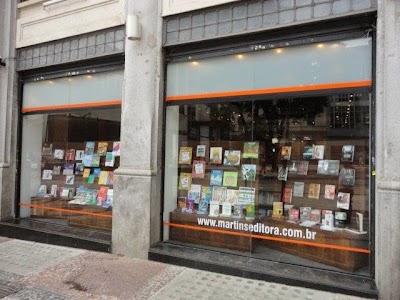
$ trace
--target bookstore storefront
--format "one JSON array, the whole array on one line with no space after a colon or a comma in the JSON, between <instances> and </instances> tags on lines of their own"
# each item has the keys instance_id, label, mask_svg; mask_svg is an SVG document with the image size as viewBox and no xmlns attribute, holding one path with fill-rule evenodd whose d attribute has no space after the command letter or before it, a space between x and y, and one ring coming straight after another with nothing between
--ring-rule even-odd
<instances>
[{"instance_id":1,"label":"bookstore storefront","mask_svg":"<svg viewBox=\"0 0 400 300\"><path fill-rule=\"evenodd\" d=\"M111 233L114 177L113 172L119 165L121 112L123 71L122 67L113 67L106 71L101 71L94 69L70 73L66 76L54 77L38 76L24 80L22 106L22 127L19 211L20 220L32 220L50 225L50 229L66 226L81 229L77 233L86 234L85 230L94 229Z\"/></svg>"},{"instance_id":2,"label":"bookstore storefront","mask_svg":"<svg viewBox=\"0 0 400 300\"><path fill-rule=\"evenodd\" d=\"M372 39L364 34L346 39L328 38L317 43L310 41L297 45L283 42L281 46L251 46L227 50L225 54L201 53L172 56L167 64L164 197L164 242L303 266L367 276L371 276L371 167L372 132L373 124L371 100L372 86Z\"/></svg>"}]
</instances>

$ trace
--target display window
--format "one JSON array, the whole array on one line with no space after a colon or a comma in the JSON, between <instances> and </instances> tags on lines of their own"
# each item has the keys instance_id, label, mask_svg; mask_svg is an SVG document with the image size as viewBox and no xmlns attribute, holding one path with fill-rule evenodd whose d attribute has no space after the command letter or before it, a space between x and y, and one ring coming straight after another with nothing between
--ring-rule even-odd
<instances>
[{"instance_id":1,"label":"display window","mask_svg":"<svg viewBox=\"0 0 400 300\"><path fill-rule=\"evenodd\" d=\"M281 82L277 92L273 86L260 90L243 83L240 89L222 93L218 80L211 82L199 75L204 82L194 83L196 90L189 91L191 85L181 88L178 80L181 73L187 73L193 62L179 63L182 67L172 64L167 83L164 197L164 240L169 242L238 254L286 263L369 276L371 218L370 214L371 96L370 92L371 78L366 69L370 64L371 54L365 51L366 55L356 60L360 72L347 83L335 75L331 78L325 63L318 66L326 78L319 83L305 87L293 81L288 88ZM317 51L329 46L329 65L333 73L341 71L342 55L335 56L333 51L342 45L350 45L354 53L371 42L362 40L350 43L328 43L322 47L315 44L300 47L300 52L311 63L328 54L314 55L310 49ZM219 70L218 61L224 60L223 67L235 56L213 58L213 70ZM196 61L200 73L212 65L205 59ZM253 64L243 67L243 74L254 74L258 66ZM332 83L321 89L322 81L334 81L342 86L336 89ZM240 73L242 59L236 69L232 66L230 77ZM183 78L183 85L198 74L192 69L191 77ZM237 86L222 78L224 88ZM286 77L286 70L277 70L277 76ZM273 49L274 53L256 54L260 56L281 55ZM301 83L312 79L304 75ZM296 57L294 46L289 56ZM336 58L339 68L334 68ZM275 70L265 70L269 74ZM227 71L221 66L221 72Z\"/></svg>"}]
</instances>

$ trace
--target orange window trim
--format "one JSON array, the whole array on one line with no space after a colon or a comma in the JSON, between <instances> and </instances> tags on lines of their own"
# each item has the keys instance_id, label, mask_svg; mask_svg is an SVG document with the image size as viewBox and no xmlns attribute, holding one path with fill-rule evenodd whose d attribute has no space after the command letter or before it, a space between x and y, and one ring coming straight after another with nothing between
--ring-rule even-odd
<instances>
[{"instance_id":1,"label":"orange window trim","mask_svg":"<svg viewBox=\"0 0 400 300\"><path fill-rule=\"evenodd\" d=\"M106 218L112 218L112 215L107 214L97 213L82 211L78 211L69 209L57 208L44 206L31 204L22 203L18 204L23 207L38 208L45 210L56 211L74 213L72 214L86 215L99 217Z\"/></svg>"},{"instance_id":2,"label":"orange window trim","mask_svg":"<svg viewBox=\"0 0 400 300\"><path fill-rule=\"evenodd\" d=\"M91 102L72 104L54 105L46 106L30 107L26 107L22 108L22 112L25 113L29 112L46 111L62 110L69 109L85 108L102 107L108 106L121 105L122 104L122 100L108 100L110 101Z\"/></svg>"},{"instance_id":3,"label":"orange window trim","mask_svg":"<svg viewBox=\"0 0 400 300\"><path fill-rule=\"evenodd\" d=\"M337 89L350 88L369 87L372 85L372 81L368 80L366 81L344 82L312 85L296 86L276 88L249 90L226 92L207 93L201 94L197 94L174 96L167 96L166 99L167 102L172 101L193 100L211 98L218 98L240 96L246 96L267 94L295 92L312 91L324 90Z\"/></svg>"}]
</instances>

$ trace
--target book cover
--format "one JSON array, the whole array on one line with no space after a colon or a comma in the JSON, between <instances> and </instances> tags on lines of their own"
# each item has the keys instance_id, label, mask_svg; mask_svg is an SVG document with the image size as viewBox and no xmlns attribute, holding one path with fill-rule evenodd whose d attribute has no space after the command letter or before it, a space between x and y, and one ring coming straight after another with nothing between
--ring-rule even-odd
<instances>
[{"instance_id":1,"label":"book cover","mask_svg":"<svg viewBox=\"0 0 400 300\"><path fill-rule=\"evenodd\" d=\"M224 202L226 202L226 194L227 188L225 187L214 186L212 190L212 201L210 202L217 201L221 204Z\"/></svg>"},{"instance_id":2,"label":"book cover","mask_svg":"<svg viewBox=\"0 0 400 300\"><path fill-rule=\"evenodd\" d=\"M355 148L354 145L343 145L342 150L341 156L341 160L344 162L353 162L354 158L354 152Z\"/></svg>"},{"instance_id":3,"label":"book cover","mask_svg":"<svg viewBox=\"0 0 400 300\"><path fill-rule=\"evenodd\" d=\"M186 212L187 213L195 213L194 202L194 200L192 199L187 198L186 205L185 213Z\"/></svg>"},{"instance_id":4,"label":"book cover","mask_svg":"<svg viewBox=\"0 0 400 300\"><path fill-rule=\"evenodd\" d=\"M223 202L222 205L222 211L221 216L228 217L230 217L232 214L232 207L231 203L227 202Z\"/></svg>"},{"instance_id":5,"label":"book cover","mask_svg":"<svg viewBox=\"0 0 400 300\"><path fill-rule=\"evenodd\" d=\"M303 197L304 195L304 186L305 186L304 182L294 182L293 187L293 196L296 197Z\"/></svg>"},{"instance_id":6,"label":"book cover","mask_svg":"<svg viewBox=\"0 0 400 300\"><path fill-rule=\"evenodd\" d=\"M211 169L210 180L210 185L215 186L220 186L222 185L223 177L223 170L221 170L213 169L212 171Z\"/></svg>"},{"instance_id":7,"label":"book cover","mask_svg":"<svg viewBox=\"0 0 400 300\"><path fill-rule=\"evenodd\" d=\"M94 168L93 170L93 174L95 177L95 178L99 177L101 169L99 168Z\"/></svg>"},{"instance_id":8,"label":"book cover","mask_svg":"<svg viewBox=\"0 0 400 300\"><path fill-rule=\"evenodd\" d=\"M82 163L76 163L75 166L75 175L82 175L84 170L84 164Z\"/></svg>"},{"instance_id":9,"label":"book cover","mask_svg":"<svg viewBox=\"0 0 400 300\"><path fill-rule=\"evenodd\" d=\"M96 199L97 205L102 205L107 199L108 187L104 186L101 186L97 195Z\"/></svg>"},{"instance_id":10,"label":"book cover","mask_svg":"<svg viewBox=\"0 0 400 300\"><path fill-rule=\"evenodd\" d=\"M107 176L107 183L105 184L109 185L113 185L114 183L114 172L112 171L108 171Z\"/></svg>"},{"instance_id":11,"label":"book cover","mask_svg":"<svg viewBox=\"0 0 400 300\"><path fill-rule=\"evenodd\" d=\"M336 191L336 186L334 185L325 185L325 190L324 197L325 199L334 200Z\"/></svg>"},{"instance_id":12,"label":"book cover","mask_svg":"<svg viewBox=\"0 0 400 300\"><path fill-rule=\"evenodd\" d=\"M107 152L108 144L108 142L98 142L97 154L100 156L105 156Z\"/></svg>"},{"instance_id":13,"label":"book cover","mask_svg":"<svg viewBox=\"0 0 400 300\"><path fill-rule=\"evenodd\" d=\"M210 164L222 164L222 147L210 147Z\"/></svg>"},{"instance_id":14,"label":"book cover","mask_svg":"<svg viewBox=\"0 0 400 300\"><path fill-rule=\"evenodd\" d=\"M47 169L43 170L42 176L42 180L52 180L53 171L52 170L48 170Z\"/></svg>"},{"instance_id":15,"label":"book cover","mask_svg":"<svg viewBox=\"0 0 400 300\"><path fill-rule=\"evenodd\" d=\"M65 155L65 160L74 160L75 158L75 149L67 149Z\"/></svg>"},{"instance_id":16,"label":"book cover","mask_svg":"<svg viewBox=\"0 0 400 300\"><path fill-rule=\"evenodd\" d=\"M249 187L239 187L239 195L238 204L246 204L244 205L250 204L254 204L255 198L255 188Z\"/></svg>"},{"instance_id":17,"label":"book cover","mask_svg":"<svg viewBox=\"0 0 400 300\"><path fill-rule=\"evenodd\" d=\"M318 161L317 174L320 175L328 175L329 173L328 174L328 169L329 161L327 160L320 160Z\"/></svg>"},{"instance_id":18,"label":"book cover","mask_svg":"<svg viewBox=\"0 0 400 300\"><path fill-rule=\"evenodd\" d=\"M55 197L59 196L58 195L58 186L56 185L51 185L51 190L50 194Z\"/></svg>"},{"instance_id":19,"label":"book cover","mask_svg":"<svg viewBox=\"0 0 400 300\"><path fill-rule=\"evenodd\" d=\"M313 221L319 223L321 222L321 210L319 209L312 209L310 213L310 221Z\"/></svg>"},{"instance_id":20,"label":"book cover","mask_svg":"<svg viewBox=\"0 0 400 300\"><path fill-rule=\"evenodd\" d=\"M259 142L244 142L243 151L243 158L253 158L258 159L259 155Z\"/></svg>"},{"instance_id":21,"label":"book cover","mask_svg":"<svg viewBox=\"0 0 400 300\"><path fill-rule=\"evenodd\" d=\"M208 186L202 186L201 196L201 200L203 200L208 204L209 204L212 198L212 187Z\"/></svg>"},{"instance_id":22,"label":"book cover","mask_svg":"<svg viewBox=\"0 0 400 300\"><path fill-rule=\"evenodd\" d=\"M242 164L241 169L242 178L243 180L254 181L256 178L256 170L257 166L254 164Z\"/></svg>"},{"instance_id":23,"label":"book cover","mask_svg":"<svg viewBox=\"0 0 400 300\"><path fill-rule=\"evenodd\" d=\"M107 203L108 203L107 207L112 206L113 206L113 189L111 188L109 188L107 192L106 204ZM104 203L103 206L104 208Z\"/></svg>"},{"instance_id":24,"label":"book cover","mask_svg":"<svg viewBox=\"0 0 400 300\"><path fill-rule=\"evenodd\" d=\"M94 154L95 142L93 141L87 141L85 147L85 155L92 155Z\"/></svg>"},{"instance_id":25,"label":"book cover","mask_svg":"<svg viewBox=\"0 0 400 300\"><path fill-rule=\"evenodd\" d=\"M190 189L188 193L188 197L186 198L194 200L194 203L198 204L200 200L201 196L202 186L197 184L191 184L191 185Z\"/></svg>"},{"instance_id":26,"label":"book cover","mask_svg":"<svg viewBox=\"0 0 400 300\"><path fill-rule=\"evenodd\" d=\"M278 168L278 180L285 181L287 181L288 169L288 167L280 166Z\"/></svg>"},{"instance_id":27,"label":"book cover","mask_svg":"<svg viewBox=\"0 0 400 300\"><path fill-rule=\"evenodd\" d=\"M311 207L300 207L300 222L302 222L310 220L311 216Z\"/></svg>"},{"instance_id":28,"label":"book cover","mask_svg":"<svg viewBox=\"0 0 400 300\"><path fill-rule=\"evenodd\" d=\"M63 149L55 149L54 152L54 158L56 159L60 159L60 160L64 159L64 153L65 153Z\"/></svg>"},{"instance_id":29,"label":"book cover","mask_svg":"<svg viewBox=\"0 0 400 300\"><path fill-rule=\"evenodd\" d=\"M74 173L74 167L75 167L74 163L65 163L64 166L63 171L63 175L73 175Z\"/></svg>"},{"instance_id":30,"label":"book cover","mask_svg":"<svg viewBox=\"0 0 400 300\"><path fill-rule=\"evenodd\" d=\"M75 155L75 160L82 161L84 157L84 150L76 150Z\"/></svg>"},{"instance_id":31,"label":"book cover","mask_svg":"<svg viewBox=\"0 0 400 300\"><path fill-rule=\"evenodd\" d=\"M224 153L224 163L222 164L229 166L239 166L240 164L241 151L239 150L225 150Z\"/></svg>"},{"instance_id":32,"label":"book cover","mask_svg":"<svg viewBox=\"0 0 400 300\"><path fill-rule=\"evenodd\" d=\"M98 184L101 185L105 185L107 184L108 172L109 171L100 171L99 179L98 180Z\"/></svg>"},{"instance_id":33,"label":"book cover","mask_svg":"<svg viewBox=\"0 0 400 300\"><path fill-rule=\"evenodd\" d=\"M112 152L106 152L105 162L105 166L108 167L114 167L115 160L114 156Z\"/></svg>"},{"instance_id":34,"label":"book cover","mask_svg":"<svg viewBox=\"0 0 400 300\"><path fill-rule=\"evenodd\" d=\"M250 220L255 218L255 205L253 204L247 204L246 207L246 213L245 218L248 220Z\"/></svg>"},{"instance_id":35,"label":"book cover","mask_svg":"<svg viewBox=\"0 0 400 300\"><path fill-rule=\"evenodd\" d=\"M275 217L282 217L283 215L283 202L273 202L273 211L272 216Z\"/></svg>"},{"instance_id":36,"label":"book cover","mask_svg":"<svg viewBox=\"0 0 400 300\"><path fill-rule=\"evenodd\" d=\"M220 213L219 211L220 209L219 202L217 201L211 201L210 203L210 207L209 216L216 217L218 217Z\"/></svg>"},{"instance_id":37,"label":"book cover","mask_svg":"<svg viewBox=\"0 0 400 300\"><path fill-rule=\"evenodd\" d=\"M61 173L61 166L57 165L58 166L53 166L53 175L60 175Z\"/></svg>"},{"instance_id":38,"label":"book cover","mask_svg":"<svg viewBox=\"0 0 400 300\"><path fill-rule=\"evenodd\" d=\"M189 164L189 166L192 162L192 147L180 147L179 156L179 164Z\"/></svg>"},{"instance_id":39,"label":"book cover","mask_svg":"<svg viewBox=\"0 0 400 300\"><path fill-rule=\"evenodd\" d=\"M321 213L321 229L328 230L332 230L334 227L334 218L333 211L329 210L322 210Z\"/></svg>"},{"instance_id":40,"label":"book cover","mask_svg":"<svg viewBox=\"0 0 400 300\"><path fill-rule=\"evenodd\" d=\"M299 161L299 163L297 169L297 175L305 175L303 176L307 175L308 171L309 161L306 161L302 160L304 161Z\"/></svg>"},{"instance_id":41,"label":"book cover","mask_svg":"<svg viewBox=\"0 0 400 300\"><path fill-rule=\"evenodd\" d=\"M201 178L203 179L205 174L206 162L202 160L193 160L192 174L192 178Z\"/></svg>"},{"instance_id":42,"label":"book cover","mask_svg":"<svg viewBox=\"0 0 400 300\"><path fill-rule=\"evenodd\" d=\"M120 141L114 141L113 143L113 147L112 152L115 158L115 156L120 156Z\"/></svg>"},{"instance_id":43,"label":"book cover","mask_svg":"<svg viewBox=\"0 0 400 300\"><path fill-rule=\"evenodd\" d=\"M92 156L91 167L99 167L100 165L100 155L98 153L94 153Z\"/></svg>"},{"instance_id":44,"label":"book cover","mask_svg":"<svg viewBox=\"0 0 400 300\"><path fill-rule=\"evenodd\" d=\"M233 217L236 218L242 218L243 214L243 209L241 204L234 204L233 207Z\"/></svg>"},{"instance_id":45,"label":"book cover","mask_svg":"<svg viewBox=\"0 0 400 300\"><path fill-rule=\"evenodd\" d=\"M88 177L88 182L87 180L88 184L93 184L95 179L94 175L92 174L91 173Z\"/></svg>"},{"instance_id":46,"label":"book cover","mask_svg":"<svg viewBox=\"0 0 400 300\"><path fill-rule=\"evenodd\" d=\"M223 186L231 187L235 187L237 186L238 176L238 172L232 171L225 171L223 175Z\"/></svg>"},{"instance_id":47,"label":"book cover","mask_svg":"<svg viewBox=\"0 0 400 300\"><path fill-rule=\"evenodd\" d=\"M226 202L228 202L232 204L234 204L238 203L239 199L239 194L240 196L239 190L231 189L227 189Z\"/></svg>"},{"instance_id":48,"label":"book cover","mask_svg":"<svg viewBox=\"0 0 400 300\"><path fill-rule=\"evenodd\" d=\"M282 202L287 203L291 203L292 199L292 194L293 190L290 188L285 188L283 189L282 198Z\"/></svg>"},{"instance_id":49,"label":"book cover","mask_svg":"<svg viewBox=\"0 0 400 300\"><path fill-rule=\"evenodd\" d=\"M350 193L340 192L338 192L337 204L337 208L346 209L344 210L349 210L350 208L350 200L351 196Z\"/></svg>"},{"instance_id":50,"label":"book cover","mask_svg":"<svg viewBox=\"0 0 400 300\"><path fill-rule=\"evenodd\" d=\"M328 175L333 176L338 176L339 172L340 162L339 160L329 160L328 167Z\"/></svg>"},{"instance_id":51,"label":"book cover","mask_svg":"<svg viewBox=\"0 0 400 300\"><path fill-rule=\"evenodd\" d=\"M292 147L290 146L283 146L281 150L281 160L290 160Z\"/></svg>"},{"instance_id":52,"label":"book cover","mask_svg":"<svg viewBox=\"0 0 400 300\"><path fill-rule=\"evenodd\" d=\"M51 156L53 154L52 149L52 144L48 143L44 143L42 146L42 155L45 156Z\"/></svg>"},{"instance_id":53,"label":"book cover","mask_svg":"<svg viewBox=\"0 0 400 300\"><path fill-rule=\"evenodd\" d=\"M354 186L355 184L355 169L340 169L339 178L339 183L344 186Z\"/></svg>"},{"instance_id":54,"label":"book cover","mask_svg":"<svg viewBox=\"0 0 400 300\"><path fill-rule=\"evenodd\" d=\"M288 165L289 165L288 169L288 173L291 174L297 174L299 165L300 163L300 161L296 160L291 161Z\"/></svg>"},{"instance_id":55,"label":"book cover","mask_svg":"<svg viewBox=\"0 0 400 300\"><path fill-rule=\"evenodd\" d=\"M83 162L85 167L91 167L93 155L84 155L84 157Z\"/></svg>"},{"instance_id":56,"label":"book cover","mask_svg":"<svg viewBox=\"0 0 400 300\"><path fill-rule=\"evenodd\" d=\"M69 185L73 185L74 184L74 180L75 176L73 175L68 175L67 174L65 183Z\"/></svg>"},{"instance_id":57,"label":"book cover","mask_svg":"<svg viewBox=\"0 0 400 300\"><path fill-rule=\"evenodd\" d=\"M312 159L313 157L313 145L306 145L305 147L304 145L303 154L303 159Z\"/></svg>"},{"instance_id":58,"label":"book cover","mask_svg":"<svg viewBox=\"0 0 400 300\"><path fill-rule=\"evenodd\" d=\"M315 199L319 199L320 191L320 184L312 183L309 186L308 198Z\"/></svg>"},{"instance_id":59,"label":"book cover","mask_svg":"<svg viewBox=\"0 0 400 300\"><path fill-rule=\"evenodd\" d=\"M198 209L197 213L200 214L207 214L208 212L208 203L210 202L208 202L204 199L201 198L198 205Z\"/></svg>"},{"instance_id":60,"label":"book cover","mask_svg":"<svg viewBox=\"0 0 400 300\"><path fill-rule=\"evenodd\" d=\"M289 216L288 218L289 222L297 223L298 222L300 218L300 214L299 209L298 209L293 208L289 209Z\"/></svg>"},{"instance_id":61,"label":"book cover","mask_svg":"<svg viewBox=\"0 0 400 300\"><path fill-rule=\"evenodd\" d=\"M182 172L181 174L180 172L179 183L179 190L190 190L190 188L192 180L191 173L186 173Z\"/></svg>"},{"instance_id":62,"label":"book cover","mask_svg":"<svg viewBox=\"0 0 400 300\"><path fill-rule=\"evenodd\" d=\"M92 169L86 168L85 168L83 172L83 178L88 178L90 174L91 170Z\"/></svg>"},{"instance_id":63,"label":"book cover","mask_svg":"<svg viewBox=\"0 0 400 300\"><path fill-rule=\"evenodd\" d=\"M69 197L70 195L70 190L67 188L62 188L60 195L62 197Z\"/></svg>"},{"instance_id":64,"label":"book cover","mask_svg":"<svg viewBox=\"0 0 400 300\"><path fill-rule=\"evenodd\" d=\"M206 155L206 145L197 145L196 150L196 157L205 157Z\"/></svg>"},{"instance_id":65,"label":"book cover","mask_svg":"<svg viewBox=\"0 0 400 300\"><path fill-rule=\"evenodd\" d=\"M177 202L177 206L179 210L180 208L180 211L184 211L186 208L186 202L187 198L185 197L178 197Z\"/></svg>"},{"instance_id":66,"label":"book cover","mask_svg":"<svg viewBox=\"0 0 400 300\"><path fill-rule=\"evenodd\" d=\"M316 159L320 159L322 160L324 156L324 145L314 145L313 150L313 157L311 158Z\"/></svg>"}]
</instances>

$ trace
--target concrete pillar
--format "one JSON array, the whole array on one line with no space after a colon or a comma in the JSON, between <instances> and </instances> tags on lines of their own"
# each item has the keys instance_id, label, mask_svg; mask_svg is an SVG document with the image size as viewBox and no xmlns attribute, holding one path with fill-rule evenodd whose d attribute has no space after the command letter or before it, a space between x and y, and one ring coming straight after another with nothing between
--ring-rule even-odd
<instances>
[{"instance_id":1,"label":"concrete pillar","mask_svg":"<svg viewBox=\"0 0 400 300\"><path fill-rule=\"evenodd\" d=\"M16 153L15 148L16 143L17 113L17 103L16 99L17 91L17 77L15 65L16 12L16 5L17 1L0 1L0 56L6 65L0 67L0 220L12 219L14 215L14 200L16 160Z\"/></svg>"},{"instance_id":2,"label":"concrete pillar","mask_svg":"<svg viewBox=\"0 0 400 300\"><path fill-rule=\"evenodd\" d=\"M399 83L400 75L400 0L378 0L377 46L376 99L377 125L376 130L376 166L377 172L376 181L377 185L375 214L376 220L376 245L375 249L376 253L375 273L378 289L380 293L380 299L400 299L400 162L399 158L400 152L400 87Z\"/></svg>"},{"instance_id":3,"label":"concrete pillar","mask_svg":"<svg viewBox=\"0 0 400 300\"><path fill-rule=\"evenodd\" d=\"M161 151L162 83L162 66L161 51L162 23L160 1L147 1L127 0L127 13L134 13L138 15L142 28L142 37L137 41L126 40L124 93L123 97L121 131L121 156L120 167L115 173L112 243L112 253L146 259L150 245L160 239L160 223Z\"/></svg>"}]
</instances>

